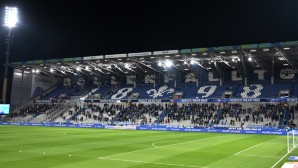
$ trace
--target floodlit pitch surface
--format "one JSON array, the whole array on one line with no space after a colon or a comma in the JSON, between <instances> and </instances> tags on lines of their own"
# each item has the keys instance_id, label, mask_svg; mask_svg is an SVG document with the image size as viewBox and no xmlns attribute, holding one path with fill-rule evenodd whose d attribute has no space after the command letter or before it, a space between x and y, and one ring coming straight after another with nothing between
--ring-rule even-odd
<instances>
[{"instance_id":1,"label":"floodlit pitch surface","mask_svg":"<svg viewBox=\"0 0 298 168\"><path fill-rule=\"evenodd\" d=\"M276 167L280 167L290 155L298 155L298 150L294 150L291 154L284 156L287 152L286 147L286 136L262 135L247 135L231 134L209 133L200 133L148 131L112 130L100 129L78 128L29 127L15 126L0 126L0 162L1 168L71 168L106 168L155 168L159 167L166 168L246 168L266 168L271 167L276 164Z\"/></svg>"}]
</instances>

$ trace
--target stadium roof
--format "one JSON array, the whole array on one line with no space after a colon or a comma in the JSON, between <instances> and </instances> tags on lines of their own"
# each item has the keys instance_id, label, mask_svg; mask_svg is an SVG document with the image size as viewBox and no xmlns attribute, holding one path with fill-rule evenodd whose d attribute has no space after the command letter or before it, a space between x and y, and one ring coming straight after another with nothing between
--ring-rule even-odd
<instances>
[{"instance_id":1,"label":"stadium roof","mask_svg":"<svg viewBox=\"0 0 298 168\"><path fill-rule=\"evenodd\" d=\"M176 50L171 50L147 52L120 54L91 56L43 60L38 60L18 62L14 62L10 65L15 68L23 70L28 73L37 73L54 74L60 76L68 76L75 75L79 72L88 76L97 74L106 75L114 74L123 76L132 75L138 73L143 75L148 74L160 73L162 74L174 72L175 69L187 73L194 72L192 73L196 74L198 66L219 75L226 69L231 69L239 71L243 75L247 74L247 69L264 69L271 73L274 71L274 67L288 67L293 69L297 69L298 53L298 41L290 41L288 42L265 43L255 44L249 44L238 46L227 46L204 48L196 48Z\"/></svg>"}]
</instances>

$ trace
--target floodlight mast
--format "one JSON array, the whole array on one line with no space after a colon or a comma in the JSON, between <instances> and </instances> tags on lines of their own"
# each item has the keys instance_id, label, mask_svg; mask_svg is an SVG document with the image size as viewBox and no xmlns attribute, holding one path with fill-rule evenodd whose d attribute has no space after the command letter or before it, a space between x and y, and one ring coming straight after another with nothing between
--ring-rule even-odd
<instances>
[{"instance_id":1,"label":"floodlight mast","mask_svg":"<svg viewBox=\"0 0 298 168\"><path fill-rule=\"evenodd\" d=\"M15 7L5 7L5 14L4 23L4 27L8 28L8 32L6 38L7 49L5 53L6 57L5 62L5 68L3 84L2 99L3 103L7 103L7 86L8 70L8 66L10 53L10 49L12 42L12 29L16 27L17 26L18 18L18 9Z\"/></svg>"}]
</instances>

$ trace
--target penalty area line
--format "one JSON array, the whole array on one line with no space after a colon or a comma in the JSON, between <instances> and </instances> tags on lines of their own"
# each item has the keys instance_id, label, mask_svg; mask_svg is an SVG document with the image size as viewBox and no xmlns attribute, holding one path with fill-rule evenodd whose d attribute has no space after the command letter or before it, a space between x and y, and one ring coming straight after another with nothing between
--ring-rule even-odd
<instances>
[{"instance_id":1,"label":"penalty area line","mask_svg":"<svg viewBox=\"0 0 298 168\"><path fill-rule=\"evenodd\" d=\"M240 151L234 154L235 155L239 155L241 153L251 149L258 146L264 144L262 143L264 142L260 143L256 145L250 147Z\"/></svg>"},{"instance_id":2,"label":"penalty area line","mask_svg":"<svg viewBox=\"0 0 298 168\"><path fill-rule=\"evenodd\" d=\"M183 167L192 168L201 168L203 167L194 166L186 165L176 164L164 163L154 162L142 161L132 160L116 159L103 157L99 157L99 159L106 160L118 161L127 162L137 163L150 164L160 165L169 166ZM206 166L205 168L207 168Z\"/></svg>"},{"instance_id":3,"label":"penalty area line","mask_svg":"<svg viewBox=\"0 0 298 168\"><path fill-rule=\"evenodd\" d=\"M106 157L104 158L110 157L122 155L131 153L143 151L148 150L156 149L166 147L177 145L188 143L197 141L209 139L219 137L225 137L223 136L213 136L211 137L198 139L187 141L182 142L178 143L170 144L161 146L155 147L146 148L132 151L125 152L111 155L105 156L101 156L97 158L99 158Z\"/></svg>"}]
</instances>

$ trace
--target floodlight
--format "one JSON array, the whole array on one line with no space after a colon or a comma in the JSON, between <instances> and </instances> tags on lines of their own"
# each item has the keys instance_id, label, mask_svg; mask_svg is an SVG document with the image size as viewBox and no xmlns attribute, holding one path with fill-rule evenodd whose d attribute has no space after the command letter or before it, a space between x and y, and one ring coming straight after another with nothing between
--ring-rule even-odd
<instances>
[{"instance_id":1,"label":"floodlight","mask_svg":"<svg viewBox=\"0 0 298 168\"><path fill-rule=\"evenodd\" d=\"M196 63L196 61L195 60L191 60L190 63L191 65L192 63L192 65Z\"/></svg>"},{"instance_id":2,"label":"floodlight","mask_svg":"<svg viewBox=\"0 0 298 168\"><path fill-rule=\"evenodd\" d=\"M54 70L52 67L50 70L51 73L55 71Z\"/></svg>"},{"instance_id":3,"label":"floodlight","mask_svg":"<svg viewBox=\"0 0 298 168\"><path fill-rule=\"evenodd\" d=\"M158 66L162 66L162 64L160 60L158 63Z\"/></svg>"},{"instance_id":4,"label":"floodlight","mask_svg":"<svg viewBox=\"0 0 298 168\"><path fill-rule=\"evenodd\" d=\"M185 62L184 60L184 64L187 64L186 60Z\"/></svg>"},{"instance_id":5,"label":"floodlight","mask_svg":"<svg viewBox=\"0 0 298 168\"><path fill-rule=\"evenodd\" d=\"M248 57L248 61L251 62L252 61L252 57Z\"/></svg>"},{"instance_id":6,"label":"floodlight","mask_svg":"<svg viewBox=\"0 0 298 168\"><path fill-rule=\"evenodd\" d=\"M82 70L81 69L79 66L75 69L78 71Z\"/></svg>"},{"instance_id":7,"label":"floodlight","mask_svg":"<svg viewBox=\"0 0 298 168\"><path fill-rule=\"evenodd\" d=\"M166 68L167 67L171 67L173 64L174 63L170 60L166 60L165 63Z\"/></svg>"},{"instance_id":8,"label":"floodlight","mask_svg":"<svg viewBox=\"0 0 298 168\"><path fill-rule=\"evenodd\" d=\"M127 62L124 66L126 66L124 67L128 69L130 66Z\"/></svg>"},{"instance_id":9,"label":"floodlight","mask_svg":"<svg viewBox=\"0 0 298 168\"><path fill-rule=\"evenodd\" d=\"M85 70L88 71L89 69L88 65L87 67L86 65Z\"/></svg>"},{"instance_id":10,"label":"floodlight","mask_svg":"<svg viewBox=\"0 0 298 168\"><path fill-rule=\"evenodd\" d=\"M288 47L286 47L282 49L286 50L289 50L291 48Z\"/></svg>"},{"instance_id":11,"label":"floodlight","mask_svg":"<svg viewBox=\"0 0 298 168\"><path fill-rule=\"evenodd\" d=\"M220 52L220 54L225 54L225 52Z\"/></svg>"},{"instance_id":12,"label":"floodlight","mask_svg":"<svg viewBox=\"0 0 298 168\"><path fill-rule=\"evenodd\" d=\"M6 6L5 11L4 26L9 28L10 29L16 27L18 20L18 9L15 7L7 7Z\"/></svg>"}]
</instances>

